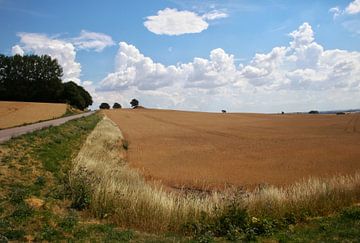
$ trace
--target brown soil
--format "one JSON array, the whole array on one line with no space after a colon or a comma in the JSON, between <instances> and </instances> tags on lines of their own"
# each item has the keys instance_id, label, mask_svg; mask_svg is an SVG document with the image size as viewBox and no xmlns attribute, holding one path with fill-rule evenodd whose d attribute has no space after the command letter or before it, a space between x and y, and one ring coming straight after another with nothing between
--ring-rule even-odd
<instances>
[{"instance_id":1,"label":"brown soil","mask_svg":"<svg viewBox=\"0 0 360 243\"><path fill-rule=\"evenodd\" d=\"M43 103L23 102L14 102L0 101L0 129L2 129L22 125L28 123L35 123L35 122L57 118L65 114L67 106L66 104Z\"/></svg>"},{"instance_id":2,"label":"brown soil","mask_svg":"<svg viewBox=\"0 0 360 243\"><path fill-rule=\"evenodd\" d=\"M276 115L254 114L224 114L155 110L146 109L142 110L123 110L105 110L106 115L114 121L120 128L129 142L128 159L131 166L140 170L146 178L159 180L167 186L178 187L220 188L226 185L252 187L261 184L285 185L311 176L324 177L342 174L352 174L360 169L360 114L348 114L343 116L329 115Z\"/></svg>"}]
</instances>

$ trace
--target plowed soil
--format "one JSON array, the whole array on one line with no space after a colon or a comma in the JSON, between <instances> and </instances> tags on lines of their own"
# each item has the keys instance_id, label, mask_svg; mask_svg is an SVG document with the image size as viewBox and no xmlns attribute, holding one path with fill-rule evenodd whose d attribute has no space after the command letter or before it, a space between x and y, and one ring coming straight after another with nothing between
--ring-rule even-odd
<instances>
[{"instance_id":1,"label":"plowed soil","mask_svg":"<svg viewBox=\"0 0 360 243\"><path fill-rule=\"evenodd\" d=\"M39 121L52 119L57 118L65 114L67 106L66 104L40 103L26 102L12 102L0 101L0 129L2 129L22 125L28 123L34 123Z\"/></svg>"},{"instance_id":2,"label":"plowed soil","mask_svg":"<svg viewBox=\"0 0 360 243\"><path fill-rule=\"evenodd\" d=\"M114 121L122 131L129 142L128 155L128 160L131 166L140 170L146 178L160 181L167 186L174 187L207 188L221 188L227 185L233 185L243 187L253 187L261 184L286 185L310 177L325 177L343 174L351 174L360 169L360 114L334 115L313 115L307 114L277 115L255 114L223 114L144 109L140 110L123 110L105 111L106 115Z\"/></svg>"}]
</instances>

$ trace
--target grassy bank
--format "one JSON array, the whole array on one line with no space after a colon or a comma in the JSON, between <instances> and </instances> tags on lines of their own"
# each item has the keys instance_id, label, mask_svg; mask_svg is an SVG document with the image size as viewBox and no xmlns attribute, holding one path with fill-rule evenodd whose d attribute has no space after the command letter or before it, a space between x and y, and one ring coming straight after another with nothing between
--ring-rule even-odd
<instances>
[{"instance_id":1,"label":"grassy bank","mask_svg":"<svg viewBox=\"0 0 360 243\"><path fill-rule=\"evenodd\" d=\"M88 117L68 122L58 127L53 127L22 136L0 145L0 236L0 242L4 239L23 241L28 240L32 241L93 238L110 239L126 239L132 236L132 232L119 231L111 225L87 222L86 212L78 212L71 208L71 192L68 181L68 174L73 158L79 151L84 141L100 119L99 115L93 115Z\"/></svg>"},{"instance_id":2,"label":"grassy bank","mask_svg":"<svg viewBox=\"0 0 360 243\"><path fill-rule=\"evenodd\" d=\"M84 146L74 161L74 169L70 180L73 190L74 199L78 207L88 207L95 216L106 219L119 225L144 231L157 233L171 231L187 235L193 236L197 239L206 241L213 237L223 237L233 240L237 239L252 240L259 236L269 236L277 232L285 230L291 225L307 222L312 217L324 216L338 212L342 208L352 205L360 200L360 177L358 173L352 176L340 176L329 179L312 179L298 183L286 188L264 187L249 193L240 192L233 190L199 197L195 194L182 194L169 192L158 186L149 185L135 170L129 168L124 159L127 147L132 145L123 146L123 138L119 129L108 119L103 119L88 138Z\"/></svg>"}]
</instances>

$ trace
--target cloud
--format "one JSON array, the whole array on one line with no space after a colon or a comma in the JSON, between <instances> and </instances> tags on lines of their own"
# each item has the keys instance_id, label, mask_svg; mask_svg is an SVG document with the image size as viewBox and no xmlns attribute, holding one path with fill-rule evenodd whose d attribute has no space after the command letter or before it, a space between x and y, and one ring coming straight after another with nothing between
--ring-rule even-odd
<instances>
[{"instance_id":1,"label":"cloud","mask_svg":"<svg viewBox=\"0 0 360 243\"><path fill-rule=\"evenodd\" d=\"M81 82L80 78L81 70L81 64L76 61L76 50L93 50L100 52L106 47L114 45L112 38L106 34L86 31L83 29L78 37L65 39L59 38L37 33L18 33L17 36L20 37L20 43L12 47L12 54L24 55L26 53L33 53L39 55L48 55L56 59L63 69L63 81L73 81L79 84Z\"/></svg>"},{"instance_id":2,"label":"cloud","mask_svg":"<svg viewBox=\"0 0 360 243\"><path fill-rule=\"evenodd\" d=\"M63 80L67 81L71 80L77 83L80 83L81 64L76 61L76 52L75 48L73 44L65 41L49 37L47 35L34 33L17 33L20 38L20 46L16 44L13 48L13 52L15 48L15 50L19 50L19 46L24 52L33 53L39 55L45 55L45 54L57 59L58 63L62 66L63 70Z\"/></svg>"},{"instance_id":3,"label":"cloud","mask_svg":"<svg viewBox=\"0 0 360 243\"><path fill-rule=\"evenodd\" d=\"M176 9L167 8L163 10L159 10L156 15L147 17L144 25L149 31L159 35L178 35L194 33L199 33L207 29L210 24L206 21L212 20L229 17L226 13L218 10L214 10L205 14L201 16L194 12L188 11L179 11Z\"/></svg>"},{"instance_id":4,"label":"cloud","mask_svg":"<svg viewBox=\"0 0 360 243\"><path fill-rule=\"evenodd\" d=\"M101 81L101 90L112 90L117 89L121 90L136 86L139 90L151 90L167 86L180 78L179 67L171 66L165 66L159 63L155 63L151 58L145 56L134 46L121 41L119 44L119 49L116 58L116 69L114 73L108 74L106 78Z\"/></svg>"},{"instance_id":5,"label":"cloud","mask_svg":"<svg viewBox=\"0 0 360 243\"><path fill-rule=\"evenodd\" d=\"M342 9L341 11L340 9L337 5L336 7L333 7L328 10L330 11L328 12L333 13L333 18L335 19L343 13Z\"/></svg>"},{"instance_id":6,"label":"cloud","mask_svg":"<svg viewBox=\"0 0 360 243\"><path fill-rule=\"evenodd\" d=\"M338 16L345 15L355 15L359 13L360 13L360 0L354 0L354 1L349 3L347 7L343 10L338 7L338 6L330 8L329 11L331 13L333 13L333 16L335 20Z\"/></svg>"},{"instance_id":7,"label":"cloud","mask_svg":"<svg viewBox=\"0 0 360 243\"><path fill-rule=\"evenodd\" d=\"M308 23L304 23L297 30L290 33L292 40L288 47L276 47L270 52L266 54L257 54L248 65L242 68L242 75L251 85L275 89L298 90L321 90L336 89L340 88L346 90L355 89L360 90L360 79L358 78L360 74L360 52L351 52L343 50L326 50L320 45L314 41L314 33L311 27Z\"/></svg>"},{"instance_id":8,"label":"cloud","mask_svg":"<svg viewBox=\"0 0 360 243\"><path fill-rule=\"evenodd\" d=\"M215 10L211 11L203 15L202 18L206 20L213 20L217 19L226 18L228 17L228 14L225 12L218 10Z\"/></svg>"},{"instance_id":9,"label":"cloud","mask_svg":"<svg viewBox=\"0 0 360 243\"><path fill-rule=\"evenodd\" d=\"M360 0L355 0L349 4L346 8L345 11L347 14L351 14L351 15L360 13Z\"/></svg>"},{"instance_id":10,"label":"cloud","mask_svg":"<svg viewBox=\"0 0 360 243\"><path fill-rule=\"evenodd\" d=\"M74 46L79 49L89 50L93 49L98 52L101 52L104 48L115 45L114 40L113 42L112 37L102 33L93 32L85 31L87 30L82 30L79 37L74 38L70 41L74 44Z\"/></svg>"},{"instance_id":11,"label":"cloud","mask_svg":"<svg viewBox=\"0 0 360 243\"><path fill-rule=\"evenodd\" d=\"M360 106L360 102L356 98L360 93L360 52L341 50L337 49L327 50L315 41L315 33L309 23L305 23L289 34L290 40L288 45L274 47L269 53L258 53L247 63L235 65L235 57L220 48L211 51L208 58L201 58L195 57L191 62L168 66L154 61L149 57L144 56L135 46L123 42L119 43L119 50L115 59L116 65L114 72L110 73L103 79L95 90L98 102L119 100L125 104L132 98L137 97L145 106L178 109L216 111L223 109L249 111L273 111L279 109L305 110L310 109L325 109L346 108Z\"/></svg>"},{"instance_id":12,"label":"cloud","mask_svg":"<svg viewBox=\"0 0 360 243\"><path fill-rule=\"evenodd\" d=\"M16 45L12 47L12 55L18 55L23 56L24 54L24 50L18 45Z\"/></svg>"}]
</instances>

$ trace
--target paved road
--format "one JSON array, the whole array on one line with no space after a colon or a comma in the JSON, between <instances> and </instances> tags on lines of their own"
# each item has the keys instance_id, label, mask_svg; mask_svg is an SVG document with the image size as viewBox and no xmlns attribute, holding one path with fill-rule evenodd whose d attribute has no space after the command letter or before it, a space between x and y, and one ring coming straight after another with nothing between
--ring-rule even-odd
<instances>
[{"instance_id":1,"label":"paved road","mask_svg":"<svg viewBox=\"0 0 360 243\"><path fill-rule=\"evenodd\" d=\"M70 116L52 120L37 123L29 125L18 127L1 130L0 131L0 143L2 143L14 137L15 137L31 132L45 128L51 126L58 126L68 121L88 116L95 113L95 111L91 111L93 112L89 112L81 114Z\"/></svg>"}]
</instances>

